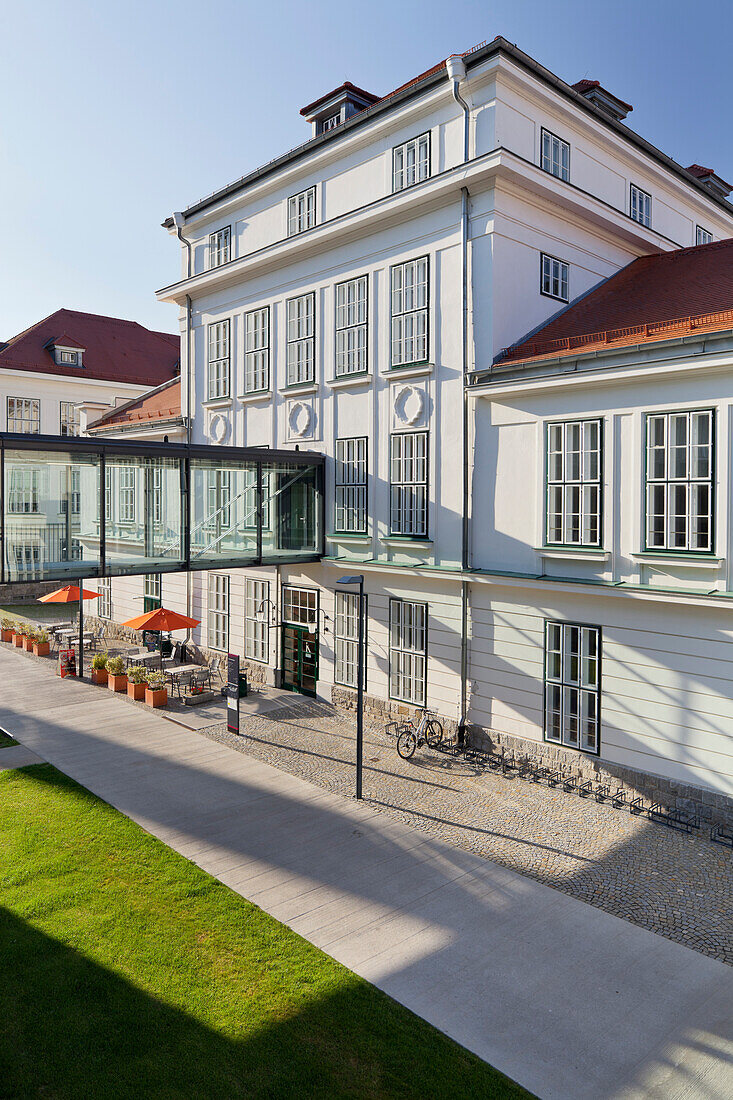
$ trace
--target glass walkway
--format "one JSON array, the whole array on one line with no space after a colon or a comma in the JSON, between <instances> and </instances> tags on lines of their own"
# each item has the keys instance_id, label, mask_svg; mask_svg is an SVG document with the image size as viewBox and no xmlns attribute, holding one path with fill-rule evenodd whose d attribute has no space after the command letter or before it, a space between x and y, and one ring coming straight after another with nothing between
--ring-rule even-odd
<instances>
[{"instance_id":1,"label":"glass walkway","mask_svg":"<svg viewBox=\"0 0 733 1100\"><path fill-rule=\"evenodd\" d=\"M40 580L58 580L315 561L323 555L324 522L324 456L312 453L224 447L0 433L0 583Z\"/></svg>"}]
</instances>

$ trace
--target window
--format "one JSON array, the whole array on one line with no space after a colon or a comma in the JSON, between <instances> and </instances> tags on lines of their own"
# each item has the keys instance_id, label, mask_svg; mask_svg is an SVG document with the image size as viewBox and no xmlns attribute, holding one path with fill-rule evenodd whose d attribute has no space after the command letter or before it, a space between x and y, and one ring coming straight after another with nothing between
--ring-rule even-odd
<instances>
[{"instance_id":1,"label":"window","mask_svg":"<svg viewBox=\"0 0 733 1100\"><path fill-rule=\"evenodd\" d=\"M209 268L215 268L228 262L230 258L231 228L227 226L210 234L209 239Z\"/></svg>"},{"instance_id":2,"label":"window","mask_svg":"<svg viewBox=\"0 0 733 1100\"><path fill-rule=\"evenodd\" d=\"M15 572L17 577L26 579L37 574L40 570L41 564L41 548L39 543L29 543L19 544L15 543L12 547Z\"/></svg>"},{"instance_id":3,"label":"window","mask_svg":"<svg viewBox=\"0 0 733 1100\"><path fill-rule=\"evenodd\" d=\"M146 600L155 600L160 604L162 597L162 579L161 574L147 574L144 578L144 596Z\"/></svg>"},{"instance_id":4,"label":"window","mask_svg":"<svg viewBox=\"0 0 733 1100\"><path fill-rule=\"evenodd\" d=\"M391 270L391 366L398 367L427 361L428 354L428 257L424 257L393 266Z\"/></svg>"},{"instance_id":5,"label":"window","mask_svg":"<svg viewBox=\"0 0 733 1100\"><path fill-rule=\"evenodd\" d=\"M163 523L163 513L164 509L163 502L163 470L159 465L152 467L152 509L153 523L158 525Z\"/></svg>"},{"instance_id":6,"label":"window","mask_svg":"<svg viewBox=\"0 0 733 1100\"><path fill-rule=\"evenodd\" d=\"M269 582L247 578L245 586L245 657L267 664L269 657Z\"/></svg>"},{"instance_id":7,"label":"window","mask_svg":"<svg viewBox=\"0 0 733 1100\"><path fill-rule=\"evenodd\" d=\"M647 227L651 227L651 195L637 187L636 185L630 184L630 217L634 220Z\"/></svg>"},{"instance_id":8,"label":"window","mask_svg":"<svg viewBox=\"0 0 733 1100\"><path fill-rule=\"evenodd\" d=\"M78 415L78 411L74 404L70 402L60 402L60 434L63 436L78 436L80 428Z\"/></svg>"},{"instance_id":9,"label":"window","mask_svg":"<svg viewBox=\"0 0 733 1100\"><path fill-rule=\"evenodd\" d=\"M570 145L549 131L542 128L541 135L541 166L543 170L565 181L569 180Z\"/></svg>"},{"instance_id":10,"label":"window","mask_svg":"<svg viewBox=\"0 0 733 1100\"><path fill-rule=\"evenodd\" d=\"M250 393L268 390L270 385L269 352L270 339L269 306L245 313L245 392Z\"/></svg>"},{"instance_id":11,"label":"window","mask_svg":"<svg viewBox=\"0 0 733 1100\"><path fill-rule=\"evenodd\" d=\"M569 264L547 254L541 254L541 284L540 289L542 294L565 302L569 300Z\"/></svg>"},{"instance_id":12,"label":"window","mask_svg":"<svg viewBox=\"0 0 733 1100\"><path fill-rule=\"evenodd\" d=\"M208 374L207 395L209 400L228 397L230 390L230 322L228 319L208 325Z\"/></svg>"},{"instance_id":13,"label":"window","mask_svg":"<svg viewBox=\"0 0 733 1100\"><path fill-rule=\"evenodd\" d=\"M229 644L229 576L210 573L208 581L208 648L226 652Z\"/></svg>"},{"instance_id":14,"label":"window","mask_svg":"<svg viewBox=\"0 0 733 1100\"><path fill-rule=\"evenodd\" d=\"M424 707L426 697L427 637L427 604L392 598L390 602L389 669L389 694L393 699Z\"/></svg>"},{"instance_id":15,"label":"window","mask_svg":"<svg viewBox=\"0 0 733 1100\"><path fill-rule=\"evenodd\" d=\"M62 497L60 501L60 512L66 516L68 507L70 499L71 505L71 516L79 516L81 512L81 471L77 468L71 468L68 472L67 490L68 496Z\"/></svg>"},{"instance_id":16,"label":"window","mask_svg":"<svg viewBox=\"0 0 733 1100\"><path fill-rule=\"evenodd\" d=\"M348 533L367 533L367 436L336 440L335 469L335 528L337 532Z\"/></svg>"},{"instance_id":17,"label":"window","mask_svg":"<svg viewBox=\"0 0 733 1100\"><path fill-rule=\"evenodd\" d=\"M312 187L304 191L288 198L288 236L296 235L316 225L316 188Z\"/></svg>"},{"instance_id":18,"label":"window","mask_svg":"<svg viewBox=\"0 0 733 1100\"><path fill-rule=\"evenodd\" d=\"M706 410L647 415L646 423L646 549L679 550L713 552L713 411Z\"/></svg>"},{"instance_id":19,"label":"window","mask_svg":"<svg viewBox=\"0 0 733 1100\"><path fill-rule=\"evenodd\" d=\"M390 436L390 534L395 535L427 537L428 457L428 439L427 432L397 433Z\"/></svg>"},{"instance_id":20,"label":"window","mask_svg":"<svg viewBox=\"0 0 733 1100\"><path fill-rule=\"evenodd\" d=\"M359 622L359 593L336 591L335 596L335 625L334 630L335 652L335 682L348 687L358 688L358 644ZM364 596L364 605L365 627L363 643L364 656L366 656L366 596Z\"/></svg>"},{"instance_id":21,"label":"window","mask_svg":"<svg viewBox=\"0 0 733 1100\"><path fill-rule=\"evenodd\" d=\"M315 381L315 293L311 292L299 297L287 300L286 304L287 316L287 385L295 385Z\"/></svg>"},{"instance_id":22,"label":"window","mask_svg":"<svg viewBox=\"0 0 733 1100\"><path fill-rule=\"evenodd\" d=\"M40 473L39 468L14 466L10 471L7 511L12 514L22 514L37 513L39 509L39 491Z\"/></svg>"},{"instance_id":23,"label":"window","mask_svg":"<svg viewBox=\"0 0 733 1100\"><path fill-rule=\"evenodd\" d=\"M323 120L322 125L322 132L326 132L337 127L341 120L341 115L339 113Z\"/></svg>"},{"instance_id":24,"label":"window","mask_svg":"<svg viewBox=\"0 0 733 1100\"><path fill-rule=\"evenodd\" d=\"M206 528L220 534L231 527L231 482L229 470L221 469L207 470L207 491Z\"/></svg>"},{"instance_id":25,"label":"window","mask_svg":"<svg viewBox=\"0 0 733 1100\"><path fill-rule=\"evenodd\" d=\"M393 148L393 191L397 192L427 178L430 174L430 134L426 133Z\"/></svg>"},{"instance_id":26,"label":"window","mask_svg":"<svg viewBox=\"0 0 733 1100\"><path fill-rule=\"evenodd\" d=\"M300 588L289 586L283 586L282 593L282 621L292 624L317 627L318 621L318 593L316 589Z\"/></svg>"},{"instance_id":27,"label":"window","mask_svg":"<svg viewBox=\"0 0 733 1100\"><path fill-rule=\"evenodd\" d=\"M363 276L336 285L336 349L335 376L339 377L367 371L367 332L368 300L367 277Z\"/></svg>"},{"instance_id":28,"label":"window","mask_svg":"<svg viewBox=\"0 0 733 1100\"><path fill-rule=\"evenodd\" d=\"M601 631L597 627L546 621L545 628L545 740L589 752L598 753L600 728L600 665Z\"/></svg>"},{"instance_id":29,"label":"window","mask_svg":"<svg viewBox=\"0 0 733 1100\"><path fill-rule=\"evenodd\" d=\"M121 466L118 471L119 481L119 522L124 523L135 523L135 468L131 466Z\"/></svg>"},{"instance_id":30,"label":"window","mask_svg":"<svg viewBox=\"0 0 733 1100\"><path fill-rule=\"evenodd\" d=\"M60 350L58 354L58 363L66 365L77 365L77 352L68 350Z\"/></svg>"},{"instance_id":31,"label":"window","mask_svg":"<svg viewBox=\"0 0 733 1100\"><path fill-rule=\"evenodd\" d=\"M31 399L7 397L7 432L13 432L31 434L38 434L40 430L40 399Z\"/></svg>"},{"instance_id":32,"label":"window","mask_svg":"<svg viewBox=\"0 0 733 1100\"><path fill-rule=\"evenodd\" d=\"M111 579L112 578L101 578L98 582L98 590L100 594L97 604L97 613L99 618L108 620L112 618Z\"/></svg>"},{"instance_id":33,"label":"window","mask_svg":"<svg viewBox=\"0 0 733 1100\"><path fill-rule=\"evenodd\" d=\"M696 228L696 245L703 245L711 243L713 239L711 232L698 225Z\"/></svg>"},{"instance_id":34,"label":"window","mask_svg":"<svg viewBox=\"0 0 733 1100\"><path fill-rule=\"evenodd\" d=\"M600 547L602 535L601 510L601 421L591 420L551 424L547 425L547 439L546 544L553 545Z\"/></svg>"}]
</instances>

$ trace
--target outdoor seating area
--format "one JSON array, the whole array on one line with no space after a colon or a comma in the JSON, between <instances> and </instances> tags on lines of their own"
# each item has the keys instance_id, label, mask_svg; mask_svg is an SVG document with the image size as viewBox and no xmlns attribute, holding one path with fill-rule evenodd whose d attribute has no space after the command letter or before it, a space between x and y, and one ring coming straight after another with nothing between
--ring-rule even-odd
<instances>
[{"instance_id":1,"label":"outdoor seating area","mask_svg":"<svg viewBox=\"0 0 733 1100\"><path fill-rule=\"evenodd\" d=\"M218 665L211 666L194 661L184 642L173 640L170 632L195 625L197 621L159 607L122 625L141 633L144 645L123 639L107 639L103 624L82 632L83 652L90 652L91 682L154 707L168 706L173 700L187 707L215 699L222 678ZM73 614L67 618L45 622L28 606L29 622L7 617L0 621L1 641L57 662L56 673L62 676L78 674L75 657L79 644L79 618ZM39 603L67 604L76 608L79 602L79 587L71 585L40 598ZM82 589L82 599L93 599L98 595ZM66 658L67 653L74 654L73 658Z\"/></svg>"}]
</instances>

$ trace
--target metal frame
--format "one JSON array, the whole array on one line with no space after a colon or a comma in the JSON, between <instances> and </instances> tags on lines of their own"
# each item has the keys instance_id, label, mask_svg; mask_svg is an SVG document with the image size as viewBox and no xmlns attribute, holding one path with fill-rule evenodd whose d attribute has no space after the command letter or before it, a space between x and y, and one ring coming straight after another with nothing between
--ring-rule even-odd
<instances>
[{"instance_id":1,"label":"metal frame","mask_svg":"<svg viewBox=\"0 0 733 1100\"><path fill-rule=\"evenodd\" d=\"M99 457L100 529L99 568L85 573L87 579L102 577L143 575L151 571L149 564L108 570L106 559L106 530L105 501L107 457L112 455L133 458L159 458L176 459L180 462L181 480L181 558L170 561L170 568L158 565L156 572L190 572L278 564L318 562L325 554L326 509L325 496L325 455L315 452L246 447L242 448L213 445L64 437L35 434L0 432L0 537L4 548L5 522L5 452L9 450L91 454ZM218 562L214 565L209 561L198 563L191 561L191 461L198 459L216 459L255 463L257 473L257 496L258 502L256 555L250 560L237 559ZM305 468L314 467L318 470L316 489L320 494L320 539L316 551L311 554L294 554L290 559L285 551L278 551L276 560L263 559L262 530L262 467L273 462L281 462ZM6 580L5 551L0 554L0 583L20 583Z\"/></svg>"},{"instance_id":2,"label":"metal frame","mask_svg":"<svg viewBox=\"0 0 733 1100\"><path fill-rule=\"evenodd\" d=\"M605 482L605 421L603 416L595 417L574 418L569 420L545 420L544 425L544 451L543 460L544 482L544 494L543 547L550 549L584 550L586 549L603 551L604 542ZM598 480L599 498L599 508L598 525L599 537L597 543L586 543L582 541L578 543L554 542L549 541L549 514L548 510L550 485L549 476L549 435L551 427L559 425L566 427L576 423L582 425L589 423L599 423L599 476ZM579 485L595 483L579 481ZM565 478L562 483L563 488L568 484ZM582 528L582 513L580 519ZM563 462L565 456L563 450ZM559 483L553 482L553 486Z\"/></svg>"},{"instance_id":3,"label":"metal frame","mask_svg":"<svg viewBox=\"0 0 733 1100\"><path fill-rule=\"evenodd\" d=\"M642 473L643 479L641 488L643 509L642 519L643 547L644 553L673 558L696 557L714 558L716 554L717 534L716 528L717 520L717 431L718 409L716 405L705 406L665 408L655 411L647 411L642 414ZM649 439L649 422L651 418L672 416L684 414L690 416L696 413L707 413L711 413L710 456L710 476L708 480L710 491L710 548L706 550L685 548L655 547L648 545L648 489L650 484L663 484L667 486L676 483L692 485L691 479L670 479L666 477L661 481L649 481L648 473ZM667 434L665 442L665 456L668 460L669 439ZM667 507L667 497L665 496L665 515Z\"/></svg>"},{"instance_id":4,"label":"metal frame","mask_svg":"<svg viewBox=\"0 0 733 1100\"><path fill-rule=\"evenodd\" d=\"M560 619L545 618L543 630L543 666L542 689L543 711L543 743L554 745L570 752L577 752L587 756L601 757L602 716L603 632L603 627L599 624ZM595 750L584 749L580 744L580 736L578 746L569 745L547 738L547 637L549 624L557 624L564 626L593 629L598 632L598 685L596 692L598 700L597 719L597 746ZM590 690L578 685L578 690ZM567 685L560 683L561 688L575 685Z\"/></svg>"}]
</instances>

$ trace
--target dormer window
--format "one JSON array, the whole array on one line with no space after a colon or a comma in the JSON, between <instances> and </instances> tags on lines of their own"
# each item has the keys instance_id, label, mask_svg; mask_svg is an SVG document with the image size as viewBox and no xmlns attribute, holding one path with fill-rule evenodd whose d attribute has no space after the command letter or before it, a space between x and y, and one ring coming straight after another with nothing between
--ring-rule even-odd
<instances>
[{"instance_id":1,"label":"dormer window","mask_svg":"<svg viewBox=\"0 0 733 1100\"><path fill-rule=\"evenodd\" d=\"M355 115L368 108L378 101L380 97L359 88L347 81L342 85L302 109L300 113L312 125L312 135L315 137L334 129Z\"/></svg>"},{"instance_id":2,"label":"dormer window","mask_svg":"<svg viewBox=\"0 0 733 1100\"><path fill-rule=\"evenodd\" d=\"M58 353L59 357L58 362L62 364L75 365L77 364L77 357L78 353L76 351L60 350Z\"/></svg>"},{"instance_id":3,"label":"dormer window","mask_svg":"<svg viewBox=\"0 0 733 1100\"><path fill-rule=\"evenodd\" d=\"M66 334L48 341L44 346L51 354L56 365L79 367L83 365L82 361L84 348L77 340Z\"/></svg>"}]
</instances>

